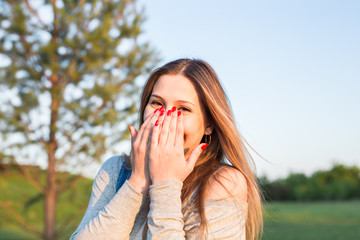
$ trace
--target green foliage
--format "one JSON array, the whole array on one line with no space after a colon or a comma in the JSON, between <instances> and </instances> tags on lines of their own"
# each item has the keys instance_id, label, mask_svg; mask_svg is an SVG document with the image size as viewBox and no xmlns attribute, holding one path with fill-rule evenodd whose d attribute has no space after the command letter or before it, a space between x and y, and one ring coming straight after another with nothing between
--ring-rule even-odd
<instances>
[{"instance_id":1,"label":"green foliage","mask_svg":"<svg viewBox=\"0 0 360 240\"><path fill-rule=\"evenodd\" d=\"M84 172L91 163L99 161L104 154L109 152L118 153L123 140L128 140L128 125L133 125L137 118L139 91L141 82L157 62L157 57L150 44L141 38L144 11L139 11L135 0L115 0L111 1L99 0L88 1L76 0L37 1L19 0L0 0L0 159L0 163L19 163L48 165L46 177L37 175L25 168L21 171L26 180L27 188L20 199L14 207L21 210L19 217L14 217L24 228L45 239L52 239L56 238L54 212L57 211L56 232L71 231L67 226L63 227L60 219L65 214L70 218L75 215L81 217L76 211L60 211L64 202L74 203L74 194L64 193L77 180L69 174L58 174L57 170L65 170L75 172ZM45 216L45 227L41 227L33 218L33 211ZM0 208L6 209L7 204L6 199L0 199ZM44 205L46 210L40 208L46 200L49 204ZM59 200L58 210L54 209Z\"/></svg>"},{"instance_id":2,"label":"green foliage","mask_svg":"<svg viewBox=\"0 0 360 240\"><path fill-rule=\"evenodd\" d=\"M324 171L318 171L314 173L309 177L301 173L293 173L284 179L279 179L271 182L265 177L259 178L260 185L262 186L266 200L270 201L274 200L277 201L285 201L298 200L302 201L325 200L343 200L360 199L360 169L356 166L347 166L340 164L335 164L330 170Z\"/></svg>"},{"instance_id":3,"label":"green foliage","mask_svg":"<svg viewBox=\"0 0 360 240\"><path fill-rule=\"evenodd\" d=\"M140 82L156 64L157 58L149 43L141 39L142 27L144 20L143 11L138 11L135 0L127 1L44 1L26 1L0 0L0 54L10 60L10 65L0 67L0 104L0 127L2 136L13 140L0 144L0 151L5 154L36 161L24 147L33 144L40 148L46 156L49 147L50 131L56 131L56 152L57 162L74 170L93 161L99 161L101 156L107 151L115 151L123 139L128 124L133 124L137 117L137 110ZM79 150L82 154L79 158Z\"/></svg>"}]
</instances>

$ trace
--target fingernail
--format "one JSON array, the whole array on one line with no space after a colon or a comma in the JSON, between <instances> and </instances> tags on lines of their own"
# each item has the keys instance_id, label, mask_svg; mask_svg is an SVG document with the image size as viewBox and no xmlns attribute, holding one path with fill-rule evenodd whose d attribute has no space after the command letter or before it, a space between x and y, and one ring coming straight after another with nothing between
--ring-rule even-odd
<instances>
[{"instance_id":1,"label":"fingernail","mask_svg":"<svg viewBox=\"0 0 360 240\"><path fill-rule=\"evenodd\" d=\"M157 109L153 112L155 113L160 109Z\"/></svg>"},{"instance_id":2,"label":"fingernail","mask_svg":"<svg viewBox=\"0 0 360 240\"><path fill-rule=\"evenodd\" d=\"M170 111L172 110L168 110L167 115L168 116L170 116L172 112Z\"/></svg>"},{"instance_id":3,"label":"fingernail","mask_svg":"<svg viewBox=\"0 0 360 240\"><path fill-rule=\"evenodd\" d=\"M160 116L163 116L165 112L165 111L162 110Z\"/></svg>"},{"instance_id":4,"label":"fingernail","mask_svg":"<svg viewBox=\"0 0 360 240\"><path fill-rule=\"evenodd\" d=\"M206 143L202 145L201 148L203 150L209 145L207 144Z\"/></svg>"},{"instance_id":5,"label":"fingernail","mask_svg":"<svg viewBox=\"0 0 360 240\"><path fill-rule=\"evenodd\" d=\"M160 111L164 111L164 107L162 106L160 109Z\"/></svg>"},{"instance_id":6,"label":"fingernail","mask_svg":"<svg viewBox=\"0 0 360 240\"><path fill-rule=\"evenodd\" d=\"M179 111L177 112L178 118L181 114L181 111Z\"/></svg>"},{"instance_id":7,"label":"fingernail","mask_svg":"<svg viewBox=\"0 0 360 240\"><path fill-rule=\"evenodd\" d=\"M155 126L158 126L159 122L158 119L155 123Z\"/></svg>"},{"instance_id":8,"label":"fingernail","mask_svg":"<svg viewBox=\"0 0 360 240\"><path fill-rule=\"evenodd\" d=\"M131 126L128 126L130 133L131 131Z\"/></svg>"},{"instance_id":9,"label":"fingernail","mask_svg":"<svg viewBox=\"0 0 360 240\"><path fill-rule=\"evenodd\" d=\"M177 111L176 110L176 107L175 106L170 110L173 112Z\"/></svg>"}]
</instances>

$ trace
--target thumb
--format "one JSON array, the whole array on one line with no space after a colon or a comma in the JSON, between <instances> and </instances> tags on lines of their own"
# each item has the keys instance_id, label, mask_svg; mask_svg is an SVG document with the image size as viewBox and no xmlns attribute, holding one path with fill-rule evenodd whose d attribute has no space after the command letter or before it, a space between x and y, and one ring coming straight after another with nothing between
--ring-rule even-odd
<instances>
[{"instance_id":1,"label":"thumb","mask_svg":"<svg viewBox=\"0 0 360 240\"><path fill-rule=\"evenodd\" d=\"M203 151L208 145L209 144L204 143L199 145L192 151L192 152L187 160L187 166L189 169L193 169L196 162L200 155Z\"/></svg>"},{"instance_id":2,"label":"thumb","mask_svg":"<svg viewBox=\"0 0 360 240\"><path fill-rule=\"evenodd\" d=\"M129 129L131 137L131 141L132 145L135 140L138 133L134 127L133 126L129 126Z\"/></svg>"}]
</instances>

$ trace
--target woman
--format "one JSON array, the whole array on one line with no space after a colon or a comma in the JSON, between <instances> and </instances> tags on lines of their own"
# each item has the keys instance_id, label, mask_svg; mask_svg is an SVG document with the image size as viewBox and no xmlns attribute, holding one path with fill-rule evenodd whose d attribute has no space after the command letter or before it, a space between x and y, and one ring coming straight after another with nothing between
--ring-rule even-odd
<instances>
[{"instance_id":1,"label":"woman","mask_svg":"<svg viewBox=\"0 0 360 240\"><path fill-rule=\"evenodd\" d=\"M203 60L179 59L157 69L149 76L142 93L140 109L140 128L138 132L130 125L132 145L130 157L113 157L105 162L95 179L88 208L83 219L71 239L255 239L259 237L262 227L262 219L260 195L256 180L248 164L250 158L235 124L234 119L225 94L213 69ZM120 179L121 184L116 189Z\"/></svg>"}]
</instances>

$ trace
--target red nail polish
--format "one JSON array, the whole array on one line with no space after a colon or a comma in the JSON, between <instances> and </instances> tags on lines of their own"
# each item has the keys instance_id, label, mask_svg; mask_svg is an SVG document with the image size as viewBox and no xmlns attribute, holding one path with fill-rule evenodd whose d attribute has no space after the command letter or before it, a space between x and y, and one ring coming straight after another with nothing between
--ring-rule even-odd
<instances>
[{"instance_id":1,"label":"red nail polish","mask_svg":"<svg viewBox=\"0 0 360 240\"><path fill-rule=\"evenodd\" d=\"M173 112L177 111L176 110L176 107L175 106L170 110Z\"/></svg>"},{"instance_id":2,"label":"red nail polish","mask_svg":"<svg viewBox=\"0 0 360 240\"><path fill-rule=\"evenodd\" d=\"M201 148L203 150L209 145L207 144L206 143L202 145Z\"/></svg>"},{"instance_id":3,"label":"red nail polish","mask_svg":"<svg viewBox=\"0 0 360 240\"><path fill-rule=\"evenodd\" d=\"M155 113L160 109L157 109L153 112Z\"/></svg>"},{"instance_id":4,"label":"red nail polish","mask_svg":"<svg viewBox=\"0 0 360 240\"><path fill-rule=\"evenodd\" d=\"M177 112L178 118L181 114L181 111L179 111Z\"/></svg>"},{"instance_id":5,"label":"red nail polish","mask_svg":"<svg viewBox=\"0 0 360 240\"><path fill-rule=\"evenodd\" d=\"M160 109L160 111L164 111L164 107L162 106Z\"/></svg>"},{"instance_id":6,"label":"red nail polish","mask_svg":"<svg viewBox=\"0 0 360 240\"><path fill-rule=\"evenodd\" d=\"M166 111L161 111L160 116L163 116L165 112Z\"/></svg>"},{"instance_id":7,"label":"red nail polish","mask_svg":"<svg viewBox=\"0 0 360 240\"><path fill-rule=\"evenodd\" d=\"M172 110L168 110L167 115L168 116L170 116L172 112L170 111Z\"/></svg>"},{"instance_id":8,"label":"red nail polish","mask_svg":"<svg viewBox=\"0 0 360 240\"><path fill-rule=\"evenodd\" d=\"M158 119L155 123L155 126L158 126L159 122Z\"/></svg>"}]
</instances>

